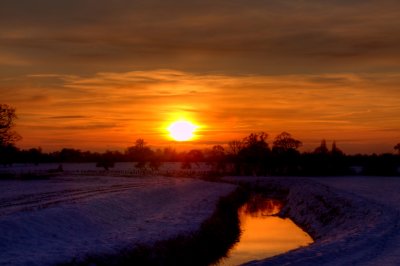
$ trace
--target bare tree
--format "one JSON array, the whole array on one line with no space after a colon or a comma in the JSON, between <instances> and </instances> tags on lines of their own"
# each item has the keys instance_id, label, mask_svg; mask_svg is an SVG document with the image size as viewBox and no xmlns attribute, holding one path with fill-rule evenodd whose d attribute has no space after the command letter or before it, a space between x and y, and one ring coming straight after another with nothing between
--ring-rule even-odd
<instances>
[{"instance_id":1,"label":"bare tree","mask_svg":"<svg viewBox=\"0 0 400 266\"><path fill-rule=\"evenodd\" d=\"M146 163L151 160L154 156L154 152L146 145L147 143L142 139L137 139L134 146L128 147L125 153L129 158L130 159L136 162L137 162L135 166L137 168L142 169L146 167Z\"/></svg>"},{"instance_id":2,"label":"bare tree","mask_svg":"<svg viewBox=\"0 0 400 266\"><path fill-rule=\"evenodd\" d=\"M399 143L393 147L395 148L393 149L397 150L399 155L400 155L400 143Z\"/></svg>"},{"instance_id":3,"label":"bare tree","mask_svg":"<svg viewBox=\"0 0 400 266\"><path fill-rule=\"evenodd\" d=\"M184 157L184 159L181 166L182 169L191 169L191 164L194 163L199 167L199 162L203 161L204 159L204 155L202 151L197 149L191 149Z\"/></svg>"},{"instance_id":4,"label":"bare tree","mask_svg":"<svg viewBox=\"0 0 400 266\"><path fill-rule=\"evenodd\" d=\"M243 148L243 142L239 140L233 140L228 143L228 152L233 155L238 155L239 151Z\"/></svg>"},{"instance_id":5,"label":"bare tree","mask_svg":"<svg viewBox=\"0 0 400 266\"><path fill-rule=\"evenodd\" d=\"M268 134L264 132L258 133L252 133L248 136L243 139L243 148L239 152L238 156L240 159L242 166L242 170L248 174L259 175L266 174L268 166L268 162L270 153L270 149L267 140Z\"/></svg>"},{"instance_id":6,"label":"bare tree","mask_svg":"<svg viewBox=\"0 0 400 266\"><path fill-rule=\"evenodd\" d=\"M257 147L264 148L268 148L267 137L268 139L268 134L264 132L259 132L261 133L252 133L248 136L243 139L243 142L247 149L248 148L252 148Z\"/></svg>"},{"instance_id":7,"label":"bare tree","mask_svg":"<svg viewBox=\"0 0 400 266\"><path fill-rule=\"evenodd\" d=\"M212 148L208 153L208 158L209 162L208 163L212 166L214 171L225 170L226 165L225 164L225 149L220 145L216 145L212 147Z\"/></svg>"},{"instance_id":8,"label":"bare tree","mask_svg":"<svg viewBox=\"0 0 400 266\"><path fill-rule=\"evenodd\" d=\"M138 150L143 150L145 147L147 143L143 140L145 139L137 139L135 142L135 148Z\"/></svg>"},{"instance_id":9,"label":"bare tree","mask_svg":"<svg viewBox=\"0 0 400 266\"><path fill-rule=\"evenodd\" d=\"M302 142L293 138L292 138L291 134L290 134L286 132L283 132L277 136L276 137L273 143L273 148L278 149L284 151L293 150L297 150L302 144Z\"/></svg>"},{"instance_id":10,"label":"bare tree","mask_svg":"<svg viewBox=\"0 0 400 266\"><path fill-rule=\"evenodd\" d=\"M15 126L14 122L17 117L15 113L15 108L13 108L5 104L0 104L0 146L5 146L12 145L17 141L21 139L20 135L14 131L13 132L13 127Z\"/></svg>"}]
</instances>

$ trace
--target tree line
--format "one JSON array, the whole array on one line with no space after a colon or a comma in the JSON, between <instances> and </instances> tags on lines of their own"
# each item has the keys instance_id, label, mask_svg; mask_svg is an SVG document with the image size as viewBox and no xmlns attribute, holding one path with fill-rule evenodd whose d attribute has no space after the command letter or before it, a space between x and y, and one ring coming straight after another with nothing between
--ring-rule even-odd
<instances>
[{"instance_id":1,"label":"tree line","mask_svg":"<svg viewBox=\"0 0 400 266\"><path fill-rule=\"evenodd\" d=\"M13 129L16 117L14 109L7 105L0 104L0 165L11 165L15 163L39 163L96 162L98 167L102 167L106 169L113 167L116 162L134 162L136 168L146 168L157 170L165 162L181 162L181 169L190 169L200 163L206 163L217 174L252 175L266 175L289 176L293 175L308 176L349 175L355 174L374 175L399 175L400 159L400 143L393 146L398 154L347 155L338 147L335 140L329 148L324 139L312 152L300 152L299 148L303 145L301 141L294 138L290 133L284 132L275 137L272 143L268 143L268 134L264 132L252 133L240 140L233 140L224 145L216 145L204 150L196 149L179 152L170 147L159 149L153 149L142 139L138 139L133 146L128 147L123 151L108 151L101 153L68 148L53 152L43 152L40 147L24 150L18 149L14 144L21 138Z\"/></svg>"}]
</instances>

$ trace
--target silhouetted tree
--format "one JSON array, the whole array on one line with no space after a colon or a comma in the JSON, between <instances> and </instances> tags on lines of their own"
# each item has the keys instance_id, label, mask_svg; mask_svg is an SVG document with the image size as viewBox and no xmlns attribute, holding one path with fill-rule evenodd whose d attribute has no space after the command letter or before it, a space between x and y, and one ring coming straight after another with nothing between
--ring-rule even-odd
<instances>
[{"instance_id":1,"label":"silhouetted tree","mask_svg":"<svg viewBox=\"0 0 400 266\"><path fill-rule=\"evenodd\" d=\"M243 146L243 142L240 140L233 140L229 142L228 141L227 158L227 162L229 162L231 166L232 170L236 175L240 174L241 170L241 164L242 164L239 157L239 152L242 150Z\"/></svg>"},{"instance_id":2,"label":"silhouetted tree","mask_svg":"<svg viewBox=\"0 0 400 266\"><path fill-rule=\"evenodd\" d=\"M9 145L0 146L0 164L4 165L5 166L10 166L18 160L19 154L20 154L18 149L13 145L11 144L7 144Z\"/></svg>"},{"instance_id":3,"label":"silhouetted tree","mask_svg":"<svg viewBox=\"0 0 400 266\"><path fill-rule=\"evenodd\" d=\"M283 175L294 174L298 172L299 164L299 160L300 154L297 149L302 145L302 142L298 140L293 138L288 132L283 132L276 137L273 143L273 147L272 151L273 155L271 164L274 172L274 174L279 174Z\"/></svg>"},{"instance_id":4,"label":"silhouetted tree","mask_svg":"<svg viewBox=\"0 0 400 266\"><path fill-rule=\"evenodd\" d=\"M344 152L340 149L337 147L336 142L337 141L333 141L332 146L331 154L333 155L340 156L344 155Z\"/></svg>"},{"instance_id":5,"label":"silhouetted tree","mask_svg":"<svg viewBox=\"0 0 400 266\"><path fill-rule=\"evenodd\" d=\"M135 142L135 148L139 150L143 150L145 148L146 142L145 143L144 139L137 139Z\"/></svg>"},{"instance_id":6,"label":"silhouetted tree","mask_svg":"<svg viewBox=\"0 0 400 266\"><path fill-rule=\"evenodd\" d=\"M268 159L270 151L267 141L268 134L262 132L258 133L253 133L243 139L243 148L239 151L238 156L240 160L241 164L241 171L245 174L259 175L263 175L267 174L268 170Z\"/></svg>"},{"instance_id":7,"label":"silhouetted tree","mask_svg":"<svg viewBox=\"0 0 400 266\"><path fill-rule=\"evenodd\" d=\"M228 143L228 153L234 155L238 155L238 154L243 147L243 142L239 140L233 140Z\"/></svg>"},{"instance_id":8,"label":"silhouetted tree","mask_svg":"<svg viewBox=\"0 0 400 266\"><path fill-rule=\"evenodd\" d=\"M276 137L273 143L273 149L279 150L285 152L289 151L290 150L297 150L301 145L302 147L302 142L293 138L292 138L291 134L290 134L286 132L283 132L277 136Z\"/></svg>"},{"instance_id":9,"label":"silhouetted tree","mask_svg":"<svg viewBox=\"0 0 400 266\"><path fill-rule=\"evenodd\" d=\"M328 154L329 152L328 148L327 147L326 141L324 138L321 142L320 146L315 149L314 152L316 154Z\"/></svg>"},{"instance_id":10,"label":"silhouetted tree","mask_svg":"<svg viewBox=\"0 0 400 266\"><path fill-rule=\"evenodd\" d=\"M214 171L218 172L221 171L225 171L226 167L225 150L221 145L214 145L211 150L207 152L207 162L212 166L213 170Z\"/></svg>"},{"instance_id":11,"label":"silhouetted tree","mask_svg":"<svg viewBox=\"0 0 400 266\"><path fill-rule=\"evenodd\" d=\"M393 147L395 148L393 149L397 150L397 151L400 156L400 143L399 143Z\"/></svg>"},{"instance_id":12,"label":"silhouetted tree","mask_svg":"<svg viewBox=\"0 0 400 266\"><path fill-rule=\"evenodd\" d=\"M15 119L17 119L16 112L15 114L15 109L5 104L0 104L0 146L4 147L9 145L13 145L16 141L20 140L21 138L14 130L13 132L13 128L15 125Z\"/></svg>"},{"instance_id":13,"label":"silhouetted tree","mask_svg":"<svg viewBox=\"0 0 400 266\"><path fill-rule=\"evenodd\" d=\"M134 146L130 147L128 147L126 151L126 155L133 161L136 162L135 168L136 167L140 169L145 168L146 164L146 162L150 161L154 153L147 145L146 147L146 142L142 139L137 139Z\"/></svg>"},{"instance_id":14,"label":"silhouetted tree","mask_svg":"<svg viewBox=\"0 0 400 266\"><path fill-rule=\"evenodd\" d=\"M303 154L302 157L302 174L307 175L319 175L323 176L330 175L343 175L350 174L350 162L346 158L345 154L338 148L335 141L332 144L332 149L333 150L329 151L325 140L322 140L320 146L315 149L313 153Z\"/></svg>"},{"instance_id":15,"label":"silhouetted tree","mask_svg":"<svg viewBox=\"0 0 400 266\"><path fill-rule=\"evenodd\" d=\"M0 163L6 165L11 165L16 158L18 150L14 145L16 141L20 140L22 138L12 129L15 125L14 121L18 118L15 113L15 109L5 104L0 104Z\"/></svg>"},{"instance_id":16,"label":"silhouetted tree","mask_svg":"<svg viewBox=\"0 0 400 266\"><path fill-rule=\"evenodd\" d=\"M115 161L114 161L117 156L118 155L111 151L106 151L105 153L100 156L100 160L97 162L96 167L101 167L105 169L107 171L110 169L108 168L113 168L115 165Z\"/></svg>"},{"instance_id":17,"label":"silhouetted tree","mask_svg":"<svg viewBox=\"0 0 400 266\"><path fill-rule=\"evenodd\" d=\"M32 148L27 151L26 154L28 158L29 162L34 163L36 165L38 165L42 160L42 150L39 146L39 148Z\"/></svg>"},{"instance_id":18,"label":"silhouetted tree","mask_svg":"<svg viewBox=\"0 0 400 266\"><path fill-rule=\"evenodd\" d=\"M154 171L158 171L161 166L162 166L163 162L163 152L159 149L157 149L153 154L150 159L149 164L149 168Z\"/></svg>"},{"instance_id":19,"label":"silhouetted tree","mask_svg":"<svg viewBox=\"0 0 400 266\"><path fill-rule=\"evenodd\" d=\"M63 148L59 154L60 163L61 162L82 162L82 154L80 150L78 149L67 148Z\"/></svg>"},{"instance_id":20,"label":"silhouetted tree","mask_svg":"<svg viewBox=\"0 0 400 266\"><path fill-rule=\"evenodd\" d=\"M345 155L343 151L337 147L336 141L333 141L332 146L332 148L330 154L330 166L329 164L330 170L330 175L338 175L349 174L350 172L350 166L346 159Z\"/></svg>"},{"instance_id":21,"label":"silhouetted tree","mask_svg":"<svg viewBox=\"0 0 400 266\"><path fill-rule=\"evenodd\" d=\"M162 156L163 160L169 162L178 161L178 156L176 150L170 147L168 147L163 149L163 152Z\"/></svg>"},{"instance_id":22,"label":"silhouetted tree","mask_svg":"<svg viewBox=\"0 0 400 266\"><path fill-rule=\"evenodd\" d=\"M303 175L310 175L314 176L319 175L329 175L331 166L330 165L330 153L327 147L326 141L327 140L323 139L318 147L311 153L304 153L301 158L302 172Z\"/></svg>"},{"instance_id":23,"label":"silhouetted tree","mask_svg":"<svg viewBox=\"0 0 400 266\"><path fill-rule=\"evenodd\" d=\"M398 171L398 160L397 156L390 153L380 154L382 155L373 154L371 155L366 157L364 163L363 168L363 174L368 175L373 175L377 176L381 175L386 176L395 176L399 174Z\"/></svg>"},{"instance_id":24,"label":"silhouetted tree","mask_svg":"<svg viewBox=\"0 0 400 266\"><path fill-rule=\"evenodd\" d=\"M182 169L191 169L191 164L194 163L198 165L196 166L199 166L199 162L204 161L204 155L202 151L197 149L192 149L185 155L181 166Z\"/></svg>"}]
</instances>

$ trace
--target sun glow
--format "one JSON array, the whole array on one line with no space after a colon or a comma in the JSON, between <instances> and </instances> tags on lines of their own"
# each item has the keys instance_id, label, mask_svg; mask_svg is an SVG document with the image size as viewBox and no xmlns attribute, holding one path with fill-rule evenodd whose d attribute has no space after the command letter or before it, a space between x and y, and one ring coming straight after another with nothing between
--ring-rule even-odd
<instances>
[{"instance_id":1,"label":"sun glow","mask_svg":"<svg viewBox=\"0 0 400 266\"><path fill-rule=\"evenodd\" d=\"M194 137L194 133L197 127L193 124L192 123L187 121L181 120L182 121L177 121L172 123L168 128L170 135L174 140L179 141L186 141L190 140Z\"/></svg>"}]
</instances>

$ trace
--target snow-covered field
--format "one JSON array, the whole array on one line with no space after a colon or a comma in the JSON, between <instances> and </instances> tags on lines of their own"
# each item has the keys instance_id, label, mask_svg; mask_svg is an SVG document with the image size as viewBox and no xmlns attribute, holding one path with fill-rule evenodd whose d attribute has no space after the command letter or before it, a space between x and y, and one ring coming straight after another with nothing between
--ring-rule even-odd
<instances>
[{"instance_id":1,"label":"snow-covered field","mask_svg":"<svg viewBox=\"0 0 400 266\"><path fill-rule=\"evenodd\" d=\"M234 191L235 185L212 183L191 179L182 179L162 177L128 178L83 176L59 176L48 180L20 181L0 181L0 265L50 265L82 258L89 254L114 253L132 244L151 243L196 230L204 220L211 216L220 197Z\"/></svg>"},{"instance_id":2,"label":"snow-covered field","mask_svg":"<svg viewBox=\"0 0 400 266\"><path fill-rule=\"evenodd\" d=\"M80 259L89 254L114 253L130 245L145 243L149 244L193 231L198 229L201 223L211 215L219 198L233 191L235 186L227 184L209 183L198 180L161 177L111 177L62 175L46 180L20 181L4 180L0 182L0 265L46 265ZM266 187L273 191L286 191L286 204L280 215L290 217L309 232L316 241L312 245L264 260L249 262L248 265L400 265L400 228L399 224L400 202L400 178L378 177L265 178L247 177L230 177L230 181L241 181Z\"/></svg>"},{"instance_id":3,"label":"snow-covered field","mask_svg":"<svg viewBox=\"0 0 400 266\"><path fill-rule=\"evenodd\" d=\"M65 173L70 173L75 174L84 171L84 172L99 173L103 172L108 175L115 173L121 173L139 170L135 167L136 163L134 162L117 162L113 167L106 171L101 167L96 167L96 163L42 163L37 165L31 164L14 164L11 166L0 166L0 173L12 173L16 174L33 173L41 173L51 171L56 170L60 165ZM166 162L162 163L159 169L160 172L175 171L181 170L182 163L178 162ZM204 171L211 170L211 166L203 162L199 163L191 163L191 170L200 171Z\"/></svg>"},{"instance_id":4,"label":"snow-covered field","mask_svg":"<svg viewBox=\"0 0 400 266\"><path fill-rule=\"evenodd\" d=\"M400 177L331 177L329 178L319 178L317 181L324 184L346 191L350 193L364 197L369 200L382 204L390 212L397 215L396 219L391 220L388 226L396 228L391 236L380 243L381 247L380 254L373 259L364 263L364 265L400 265L400 221L398 221L400 209Z\"/></svg>"}]
</instances>

